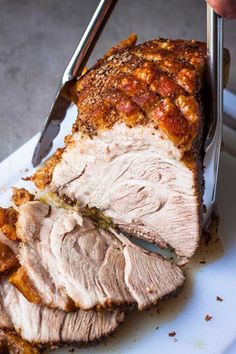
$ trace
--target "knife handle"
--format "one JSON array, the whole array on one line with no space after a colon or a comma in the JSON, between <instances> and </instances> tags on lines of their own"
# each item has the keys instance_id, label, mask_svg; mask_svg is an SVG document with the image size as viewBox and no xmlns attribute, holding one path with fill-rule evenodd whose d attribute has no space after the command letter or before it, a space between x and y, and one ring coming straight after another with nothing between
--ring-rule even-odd
<instances>
[{"instance_id":1,"label":"knife handle","mask_svg":"<svg viewBox=\"0 0 236 354\"><path fill-rule=\"evenodd\" d=\"M118 0L100 0L99 4L96 9L82 37L68 65L63 75L61 84L63 85L68 81L77 77L81 75L82 71L86 64L102 31L110 16L115 5Z\"/></svg>"}]
</instances>

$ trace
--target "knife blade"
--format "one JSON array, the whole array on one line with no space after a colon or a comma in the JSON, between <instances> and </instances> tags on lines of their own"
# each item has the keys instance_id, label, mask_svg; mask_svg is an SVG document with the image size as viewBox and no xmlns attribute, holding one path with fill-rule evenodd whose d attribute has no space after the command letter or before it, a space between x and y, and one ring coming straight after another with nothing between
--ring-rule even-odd
<instances>
[{"instance_id":1,"label":"knife blade","mask_svg":"<svg viewBox=\"0 0 236 354\"><path fill-rule=\"evenodd\" d=\"M35 148L32 161L33 165L35 166L39 165L43 158L48 155L53 145L53 141L58 134L60 129L60 125L64 118L66 114L67 110L71 103L70 101L62 96L60 91L57 95L44 124L39 140Z\"/></svg>"},{"instance_id":2,"label":"knife blade","mask_svg":"<svg viewBox=\"0 0 236 354\"><path fill-rule=\"evenodd\" d=\"M54 138L56 137L60 129L60 125L65 117L67 110L71 103L67 95L68 87L73 80L80 76L85 65L102 31L116 4L117 0L100 0L99 4L96 9L79 43L64 73L55 98L48 116L46 119L37 144L34 151L32 161L33 166L36 167L50 151L52 147Z\"/></svg>"}]
</instances>

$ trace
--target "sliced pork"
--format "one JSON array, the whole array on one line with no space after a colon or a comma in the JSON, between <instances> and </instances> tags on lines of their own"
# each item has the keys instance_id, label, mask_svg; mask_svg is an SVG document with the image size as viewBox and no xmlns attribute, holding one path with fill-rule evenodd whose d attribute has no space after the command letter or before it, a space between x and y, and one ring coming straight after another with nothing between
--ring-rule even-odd
<instances>
[{"instance_id":1,"label":"sliced pork","mask_svg":"<svg viewBox=\"0 0 236 354\"><path fill-rule=\"evenodd\" d=\"M115 47L76 83L72 89L72 96L78 107L79 114L71 135L66 138L66 147L59 150L47 163L45 167L37 172L32 179L40 189L49 184L51 190L66 200L74 203L78 202L81 207L89 206L98 208L120 228L134 235L164 247L171 246L179 256L190 257L197 247L202 227L203 162L202 145L204 119L203 94L206 88L205 80L206 44L192 40L173 40L157 39L135 46L136 37L132 36L128 40ZM229 54L225 51L226 67L229 62Z\"/></svg>"},{"instance_id":2,"label":"sliced pork","mask_svg":"<svg viewBox=\"0 0 236 354\"><path fill-rule=\"evenodd\" d=\"M180 268L157 254L149 252L132 243L123 235L112 229L107 230L99 229L88 217L83 217L75 211L48 205L38 201L25 203L19 207L19 216L17 224L17 235L23 241L19 247L18 259L22 267L8 279L31 301L45 304L51 307L59 308L67 311L77 307L87 310L95 308L112 308L118 306L136 305L141 310L150 307L162 299L176 294L184 282L184 276ZM32 291L23 291L29 287ZM40 297L35 297L36 293Z\"/></svg>"},{"instance_id":3,"label":"sliced pork","mask_svg":"<svg viewBox=\"0 0 236 354\"><path fill-rule=\"evenodd\" d=\"M31 303L13 286L3 279L0 284L0 297L2 306L1 309L0 326L1 330L0 335L0 341L4 342L8 341L8 346L12 347L10 340L16 338L16 334L13 333L13 338L9 338L7 335L12 333L9 330L18 332L21 336L23 340L45 347L54 345L73 344L80 345L95 342L115 331L118 326L124 319L124 313L120 312L105 311L101 312L89 311L86 312L81 310L71 313L66 313L62 311L49 309L49 308ZM11 353L20 353L24 354L33 353L38 353L35 348L35 351L11 351ZM21 342L19 336L17 342ZM4 321L1 319L4 315ZM8 330L4 335L4 331Z\"/></svg>"},{"instance_id":4,"label":"sliced pork","mask_svg":"<svg viewBox=\"0 0 236 354\"><path fill-rule=\"evenodd\" d=\"M49 209L50 207L45 204L39 203L41 206L41 210L36 201L36 213L31 213L28 218L29 223L32 218L32 224L26 223L22 226L20 218L21 213L17 214L19 226L19 236L17 230L16 219L10 221L5 217L14 211L7 209L2 210L2 216L4 213L4 219L8 226L7 229L14 230L14 239L9 239L12 234L0 232L0 262L1 264L0 273L8 273L8 279L2 275L0 282L0 353L25 354L37 354L42 351L37 348L50 347L54 345L74 344L79 345L87 344L91 342L95 342L112 333L124 319L124 312L120 311L105 311L100 312L79 310L72 312L65 312L61 310L50 309L43 304L43 300L24 268L20 266L17 258L19 251L23 245L19 238L25 236L24 240L27 244L27 236L36 242L38 237L37 232L40 232L46 210L45 206ZM44 277L45 283L43 290L47 291L47 281L44 272L40 273L45 268L39 267L40 271L36 275L36 283L41 276ZM60 291L54 290L56 294L50 293L56 299L61 296ZM20 233L20 226L27 228L27 234ZM71 307L67 307L66 310L75 309L72 300L66 295L72 304ZM34 264L43 262L37 257ZM4 223L2 223L2 229L5 230ZM10 282L14 283L17 286L13 286ZM28 199L23 198L23 202Z\"/></svg>"},{"instance_id":5,"label":"sliced pork","mask_svg":"<svg viewBox=\"0 0 236 354\"><path fill-rule=\"evenodd\" d=\"M10 318L5 309L3 299L0 293L0 353L5 354L38 354L41 352L37 348L31 345L17 334L14 328L14 326ZM1 281L0 286L2 291L3 283L6 281Z\"/></svg>"}]
</instances>

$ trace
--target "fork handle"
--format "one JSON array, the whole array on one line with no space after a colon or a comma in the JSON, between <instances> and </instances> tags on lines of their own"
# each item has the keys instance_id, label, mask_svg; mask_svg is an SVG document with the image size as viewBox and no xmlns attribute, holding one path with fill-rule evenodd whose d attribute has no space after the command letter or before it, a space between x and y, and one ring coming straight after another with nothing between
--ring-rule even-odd
<instances>
[{"instance_id":1,"label":"fork handle","mask_svg":"<svg viewBox=\"0 0 236 354\"><path fill-rule=\"evenodd\" d=\"M81 73L85 65L88 60L91 53L95 46L98 39L114 8L116 3L119 0L100 0L99 4L96 9L82 37L62 77L62 84L64 84L68 81L81 75Z\"/></svg>"}]
</instances>

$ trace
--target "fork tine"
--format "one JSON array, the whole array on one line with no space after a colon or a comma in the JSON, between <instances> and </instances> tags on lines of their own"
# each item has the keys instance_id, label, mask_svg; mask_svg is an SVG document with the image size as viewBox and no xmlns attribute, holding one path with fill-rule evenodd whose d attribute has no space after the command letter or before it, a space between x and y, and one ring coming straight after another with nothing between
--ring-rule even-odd
<instances>
[{"instance_id":1,"label":"fork tine","mask_svg":"<svg viewBox=\"0 0 236 354\"><path fill-rule=\"evenodd\" d=\"M205 153L204 164L205 168L204 177L205 181L204 202L206 209L206 213L204 216L204 222L207 223L212 211L213 205L215 201L218 172L222 135L223 100L223 21L222 17L216 14L211 7L207 3L207 39L208 61L208 83L211 97L211 107L210 111L211 121L211 126L209 130L205 145Z\"/></svg>"}]
</instances>

